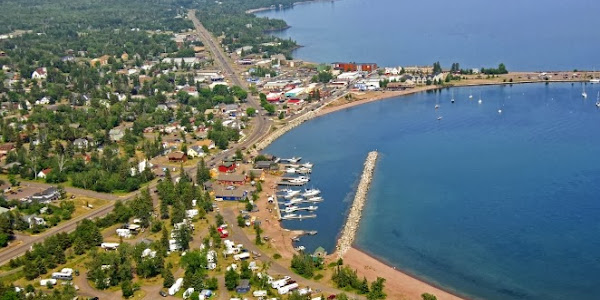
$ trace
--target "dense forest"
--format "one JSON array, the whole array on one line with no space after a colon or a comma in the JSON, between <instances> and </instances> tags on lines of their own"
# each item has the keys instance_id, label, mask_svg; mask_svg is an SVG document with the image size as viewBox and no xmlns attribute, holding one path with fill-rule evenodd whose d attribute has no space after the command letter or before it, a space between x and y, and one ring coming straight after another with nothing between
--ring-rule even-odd
<instances>
[{"instance_id":1,"label":"dense forest","mask_svg":"<svg viewBox=\"0 0 600 300\"><path fill-rule=\"evenodd\" d=\"M254 14L246 14L247 10L281 4L283 8L292 6L295 1L291 0L267 0L251 1L235 0L221 1L199 0L197 5L199 9L197 13L199 19L209 31L218 36L224 36L222 43L228 47L230 51L245 46L253 46L252 50L245 53L259 53L265 51L271 54L283 53L290 56L292 50L297 47L296 42L289 40L283 40L267 34L269 32L284 29L288 26L283 20L256 17Z\"/></svg>"}]
</instances>

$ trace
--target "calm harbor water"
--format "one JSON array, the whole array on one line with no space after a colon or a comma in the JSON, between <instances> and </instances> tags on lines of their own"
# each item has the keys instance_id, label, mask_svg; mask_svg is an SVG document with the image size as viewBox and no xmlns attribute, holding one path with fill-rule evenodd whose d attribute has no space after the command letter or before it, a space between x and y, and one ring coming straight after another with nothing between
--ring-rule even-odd
<instances>
[{"instance_id":1,"label":"calm harbor water","mask_svg":"<svg viewBox=\"0 0 600 300\"><path fill-rule=\"evenodd\" d=\"M375 62L387 66L425 64L429 65L438 60L448 69L451 63L458 62L464 67L491 67L503 61L510 70L545 70L600 69L600 62L597 55L600 51L600 41L596 32L600 25L600 1L586 0L563 1L555 0L517 0L495 1L466 0L452 1L439 0L421 1L388 0L339 0L299 5L289 10L261 12L257 15L286 20L292 28L276 34L282 37L294 39L304 47L296 51L295 56L309 61L329 63L335 61Z\"/></svg>"},{"instance_id":2,"label":"calm harbor water","mask_svg":"<svg viewBox=\"0 0 600 300\"><path fill-rule=\"evenodd\" d=\"M372 103L330 114L306 123L278 139L265 151L280 156L301 156L315 164L309 187L321 188L325 201L318 206L317 219L284 223L286 227L319 230L319 235L303 238L300 244L312 251L319 244L332 251L357 184L364 160L369 150L378 149L380 156L355 244L363 250L411 274L473 298L486 299L568 299L585 298L599 293L600 263L600 217L600 184L600 111L594 106L600 85L587 85L588 99L582 100L580 84L535 84L454 89L455 104L450 104L451 92L424 93ZM440 110L434 110L435 103L440 103ZM481 93L483 104L476 103Z\"/></svg>"}]
</instances>

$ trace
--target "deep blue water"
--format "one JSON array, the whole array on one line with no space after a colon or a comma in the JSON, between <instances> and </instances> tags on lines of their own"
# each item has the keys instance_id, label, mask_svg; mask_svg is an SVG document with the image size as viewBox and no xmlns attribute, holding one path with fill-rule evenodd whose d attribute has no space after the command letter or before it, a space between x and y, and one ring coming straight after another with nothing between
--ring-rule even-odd
<instances>
[{"instance_id":1,"label":"deep blue water","mask_svg":"<svg viewBox=\"0 0 600 300\"><path fill-rule=\"evenodd\" d=\"M598 31L600 27L600 1L588 0L565 1L561 0L513 0L497 1L463 0L452 1L440 0L418 1L396 0L341 0L300 5L288 10L263 12L258 15L286 20L291 28L276 35L295 40L304 47L296 51L295 56L309 61L329 63L337 61L375 62L381 65L391 66L404 65L429 65L439 60L446 69L455 61L465 67L491 67L503 61L510 70L563 70L600 68L600 41Z\"/></svg>"},{"instance_id":2,"label":"deep blue water","mask_svg":"<svg viewBox=\"0 0 600 300\"><path fill-rule=\"evenodd\" d=\"M300 156L315 163L311 185L322 189L325 200L320 206L317 219L284 223L289 228L309 228L319 230L318 236L304 238L301 243L311 250L319 244L332 250L357 184L368 151L376 149L381 153L355 244L362 249L414 275L453 291L475 298L496 299L591 299L600 293L600 155L600 111L594 106L600 85L586 85L590 99L581 99L581 86L577 84L535 84L454 89L455 104L450 104L451 92L423 93L368 104L330 114L308 122L285 135L268 148L267 152L281 156ZM441 106L437 112L433 107L437 101ZM484 103L476 104L480 93ZM467 98L472 92L473 100Z\"/></svg>"}]
</instances>

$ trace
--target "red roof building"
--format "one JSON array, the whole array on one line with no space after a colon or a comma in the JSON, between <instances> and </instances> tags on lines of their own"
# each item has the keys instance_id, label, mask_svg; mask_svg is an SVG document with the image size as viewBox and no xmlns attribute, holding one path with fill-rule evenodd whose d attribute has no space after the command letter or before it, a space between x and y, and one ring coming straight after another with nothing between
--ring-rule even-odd
<instances>
[{"instance_id":1,"label":"red roof building","mask_svg":"<svg viewBox=\"0 0 600 300\"><path fill-rule=\"evenodd\" d=\"M168 155L168 160L174 162L183 162L187 161L187 157L186 153L179 151L175 151L177 152L173 152Z\"/></svg>"}]
</instances>

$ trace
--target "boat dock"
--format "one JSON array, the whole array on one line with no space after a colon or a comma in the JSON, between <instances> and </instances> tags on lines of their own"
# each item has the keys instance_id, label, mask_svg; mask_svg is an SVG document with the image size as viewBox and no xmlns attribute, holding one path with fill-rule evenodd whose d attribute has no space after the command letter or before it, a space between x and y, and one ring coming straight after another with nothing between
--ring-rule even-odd
<instances>
[{"instance_id":1,"label":"boat dock","mask_svg":"<svg viewBox=\"0 0 600 300\"><path fill-rule=\"evenodd\" d=\"M295 204L310 203L318 203L323 201L323 199L322 198L314 199L310 198L312 199L304 199L298 200L295 202L294 203L288 202L281 203L281 205L291 205ZM315 198L317 198L316 196Z\"/></svg>"},{"instance_id":2,"label":"boat dock","mask_svg":"<svg viewBox=\"0 0 600 300\"><path fill-rule=\"evenodd\" d=\"M283 186L289 186L298 187L306 185L306 183L302 182L292 182L283 180L279 182L278 181L278 185Z\"/></svg>"},{"instance_id":3,"label":"boat dock","mask_svg":"<svg viewBox=\"0 0 600 300\"><path fill-rule=\"evenodd\" d=\"M287 216L283 216L282 215L281 220L300 220L312 218L316 218L317 215L315 214L308 214L310 215L305 215Z\"/></svg>"},{"instance_id":4,"label":"boat dock","mask_svg":"<svg viewBox=\"0 0 600 300\"><path fill-rule=\"evenodd\" d=\"M277 214L277 219L280 220L281 220L281 212L280 207L278 202L278 198L276 194L273 195L273 200L275 205L275 209Z\"/></svg>"},{"instance_id":5,"label":"boat dock","mask_svg":"<svg viewBox=\"0 0 600 300\"><path fill-rule=\"evenodd\" d=\"M357 189L356 194L341 235L336 246L337 256L338 258L342 258L346 252L346 251L350 249L354 240L360 221L363 208L367 198L367 194L372 178L378 155L378 151L371 151L368 155L364 164L364 169Z\"/></svg>"},{"instance_id":6,"label":"boat dock","mask_svg":"<svg viewBox=\"0 0 600 300\"><path fill-rule=\"evenodd\" d=\"M300 231L297 236L291 237L292 241L297 242L299 242L301 237L305 235L311 235L309 236L316 235L317 233L317 231L315 230L311 231Z\"/></svg>"}]
</instances>

